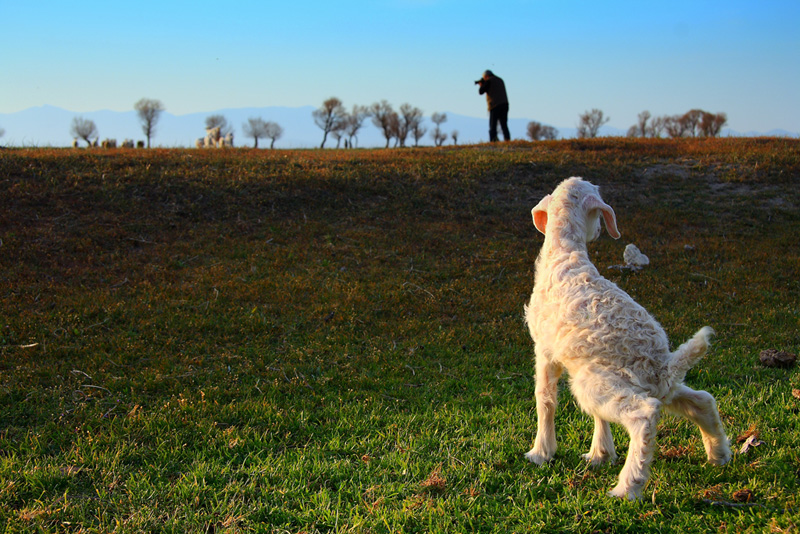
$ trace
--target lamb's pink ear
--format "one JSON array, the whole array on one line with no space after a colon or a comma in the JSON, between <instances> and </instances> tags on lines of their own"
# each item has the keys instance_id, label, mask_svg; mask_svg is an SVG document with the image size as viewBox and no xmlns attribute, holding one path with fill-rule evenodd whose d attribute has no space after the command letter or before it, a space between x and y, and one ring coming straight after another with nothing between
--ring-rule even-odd
<instances>
[{"instance_id":1,"label":"lamb's pink ear","mask_svg":"<svg viewBox=\"0 0 800 534\"><path fill-rule=\"evenodd\" d=\"M591 195L586 197L583 203L585 209L587 213L594 209L600 209L608 232L611 237L615 239L619 239L621 235L617 228L615 213L612 208L598 197L594 195Z\"/></svg>"},{"instance_id":2,"label":"lamb's pink ear","mask_svg":"<svg viewBox=\"0 0 800 534\"><path fill-rule=\"evenodd\" d=\"M547 209L551 199L551 195L547 194L532 210L533 221L535 226L542 234L546 234L546 227L548 218Z\"/></svg>"}]
</instances>

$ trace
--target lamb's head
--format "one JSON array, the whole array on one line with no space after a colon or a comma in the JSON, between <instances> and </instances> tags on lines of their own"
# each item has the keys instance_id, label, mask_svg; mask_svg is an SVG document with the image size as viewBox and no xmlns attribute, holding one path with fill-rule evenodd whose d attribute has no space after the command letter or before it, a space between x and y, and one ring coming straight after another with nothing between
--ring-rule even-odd
<instances>
[{"instance_id":1,"label":"lamb's head","mask_svg":"<svg viewBox=\"0 0 800 534\"><path fill-rule=\"evenodd\" d=\"M599 237L601 228L600 217L604 220L609 235L615 239L620 237L613 209L601 199L598 187L577 177L572 177L559 184L552 194L545 196L532 211L534 224L539 231L546 235L550 232L558 232L565 231L570 233L574 239L581 239L587 243L592 241Z\"/></svg>"}]
</instances>

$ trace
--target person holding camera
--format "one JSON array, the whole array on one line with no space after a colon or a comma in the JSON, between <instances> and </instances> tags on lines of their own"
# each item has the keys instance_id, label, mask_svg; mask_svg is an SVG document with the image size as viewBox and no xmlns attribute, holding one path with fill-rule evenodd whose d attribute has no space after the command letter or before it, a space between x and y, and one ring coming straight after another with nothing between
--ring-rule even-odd
<instances>
[{"instance_id":1,"label":"person holding camera","mask_svg":"<svg viewBox=\"0 0 800 534\"><path fill-rule=\"evenodd\" d=\"M486 94L487 103L490 115L489 119L490 123L489 137L491 142L498 142L497 126L499 122L503 132L504 140L508 142L511 138L507 123L508 118L509 104L505 87L503 80L493 74L491 70L485 70L483 77L474 83L479 86L479 94Z\"/></svg>"}]
</instances>

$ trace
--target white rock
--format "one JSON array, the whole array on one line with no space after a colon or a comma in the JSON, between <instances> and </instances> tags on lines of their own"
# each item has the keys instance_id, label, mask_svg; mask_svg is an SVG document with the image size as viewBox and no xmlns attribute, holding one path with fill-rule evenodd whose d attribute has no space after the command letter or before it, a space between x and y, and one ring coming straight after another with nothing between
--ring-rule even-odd
<instances>
[{"instance_id":1,"label":"white rock","mask_svg":"<svg viewBox=\"0 0 800 534\"><path fill-rule=\"evenodd\" d=\"M633 267L640 268L649 264L649 258L645 255L633 244L628 244L624 250L623 257L626 265Z\"/></svg>"}]
</instances>

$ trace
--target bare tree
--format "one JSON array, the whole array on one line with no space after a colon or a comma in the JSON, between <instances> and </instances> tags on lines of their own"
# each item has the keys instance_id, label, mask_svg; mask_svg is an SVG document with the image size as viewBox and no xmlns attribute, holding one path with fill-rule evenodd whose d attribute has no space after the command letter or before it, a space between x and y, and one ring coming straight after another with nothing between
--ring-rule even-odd
<instances>
[{"instance_id":1,"label":"bare tree","mask_svg":"<svg viewBox=\"0 0 800 534\"><path fill-rule=\"evenodd\" d=\"M392 138L394 138L395 142L394 146L396 147L399 145L400 139L401 120L399 114L393 110L388 117L388 134L391 138L387 142Z\"/></svg>"},{"instance_id":2,"label":"bare tree","mask_svg":"<svg viewBox=\"0 0 800 534\"><path fill-rule=\"evenodd\" d=\"M271 139L270 149L274 148L275 141L280 138L283 134L283 128L278 124L269 120L266 124L266 137Z\"/></svg>"},{"instance_id":3,"label":"bare tree","mask_svg":"<svg viewBox=\"0 0 800 534\"><path fill-rule=\"evenodd\" d=\"M654 138L659 138L664 131L666 123L667 117L663 116L653 118L647 128L647 136Z\"/></svg>"},{"instance_id":4,"label":"bare tree","mask_svg":"<svg viewBox=\"0 0 800 534\"><path fill-rule=\"evenodd\" d=\"M137 112L141 122L142 130L147 139L147 148L150 148L151 142L151 137L155 135L155 128L161 114L165 110L164 106L159 100L155 99L142 98L133 106Z\"/></svg>"},{"instance_id":5,"label":"bare tree","mask_svg":"<svg viewBox=\"0 0 800 534\"><path fill-rule=\"evenodd\" d=\"M365 106L354 105L352 111L347 116L345 120L345 132L348 137L349 145L351 148L355 146L353 141L355 137L357 141L357 132L363 127L363 123L370 114L369 108Z\"/></svg>"},{"instance_id":6,"label":"bare tree","mask_svg":"<svg viewBox=\"0 0 800 534\"><path fill-rule=\"evenodd\" d=\"M0 128L0 138L4 136L5 134L5 130L2 128Z\"/></svg>"},{"instance_id":7,"label":"bare tree","mask_svg":"<svg viewBox=\"0 0 800 534\"><path fill-rule=\"evenodd\" d=\"M422 121L419 121L412 127L411 134L415 142L415 146L418 146L419 140L422 139L427 132L427 128L422 126Z\"/></svg>"},{"instance_id":8,"label":"bare tree","mask_svg":"<svg viewBox=\"0 0 800 534\"><path fill-rule=\"evenodd\" d=\"M340 127L335 129L331 131L331 135L336 142L336 148L339 149L341 144L341 140L345 137L344 126L343 123ZM345 140L345 144L346 144L345 148L347 148L347 140Z\"/></svg>"},{"instance_id":9,"label":"bare tree","mask_svg":"<svg viewBox=\"0 0 800 534\"><path fill-rule=\"evenodd\" d=\"M447 139L448 138L447 133L441 130L436 130L436 128L432 134L432 138L433 136L434 143L436 147L442 146Z\"/></svg>"},{"instance_id":10,"label":"bare tree","mask_svg":"<svg viewBox=\"0 0 800 534\"><path fill-rule=\"evenodd\" d=\"M579 116L580 122L578 126L577 135L580 138L594 138L598 135L600 128L610 120L610 118L606 118L601 110L595 108L590 111L585 112Z\"/></svg>"},{"instance_id":11,"label":"bare tree","mask_svg":"<svg viewBox=\"0 0 800 534\"><path fill-rule=\"evenodd\" d=\"M95 124L92 120L86 119L79 116L73 118L70 131L74 137L82 139L87 142L87 147L92 145L90 138L98 136L98 131Z\"/></svg>"},{"instance_id":12,"label":"bare tree","mask_svg":"<svg viewBox=\"0 0 800 534\"><path fill-rule=\"evenodd\" d=\"M447 134L441 131L441 124L447 121L447 117L445 113L440 113L436 112L431 115L431 120L436 126L434 130L431 135L433 136L435 146L441 146L447 138Z\"/></svg>"},{"instance_id":13,"label":"bare tree","mask_svg":"<svg viewBox=\"0 0 800 534\"><path fill-rule=\"evenodd\" d=\"M335 97L331 97L323 102L323 106L312 112L315 123L322 129L324 133L322 142L320 148L324 148L327 137L331 132L341 130L346 113L341 101Z\"/></svg>"},{"instance_id":14,"label":"bare tree","mask_svg":"<svg viewBox=\"0 0 800 534\"><path fill-rule=\"evenodd\" d=\"M205 121L205 125L206 130L212 129L218 127L220 128L220 136L224 137L233 132L233 127L229 125L227 119L223 115L215 114L207 117Z\"/></svg>"},{"instance_id":15,"label":"bare tree","mask_svg":"<svg viewBox=\"0 0 800 534\"><path fill-rule=\"evenodd\" d=\"M390 141L394 136L394 129L397 116L392 107L385 99L379 103L374 103L370 108L370 112L373 124L378 128L381 129L386 140L386 148L388 148Z\"/></svg>"},{"instance_id":16,"label":"bare tree","mask_svg":"<svg viewBox=\"0 0 800 534\"><path fill-rule=\"evenodd\" d=\"M559 130L552 126L545 125L542 130L542 140L556 140L559 135Z\"/></svg>"},{"instance_id":17,"label":"bare tree","mask_svg":"<svg viewBox=\"0 0 800 534\"><path fill-rule=\"evenodd\" d=\"M541 139L541 129L543 125L537 121L530 121L527 126L526 133L529 138L533 141L537 141Z\"/></svg>"},{"instance_id":18,"label":"bare tree","mask_svg":"<svg viewBox=\"0 0 800 534\"><path fill-rule=\"evenodd\" d=\"M693 137L696 137L699 132L699 127L704 111L697 109L693 109L686 113L679 119L683 124L686 132Z\"/></svg>"},{"instance_id":19,"label":"bare tree","mask_svg":"<svg viewBox=\"0 0 800 534\"><path fill-rule=\"evenodd\" d=\"M450 134L453 141L453 144L456 145L458 144L458 138L459 134L458 130L453 130Z\"/></svg>"},{"instance_id":20,"label":"bare tree","mask_svg":"<svg viewBox=\"0 0 800 534\"><path fill-rule=\"evenodd\" d=\"M545 140L555 140L558 136L558 130L551 126L543 125L537 121L532 121L528 123L527 130L527 135L532 141Z\"/></svg>"},{"instance_id":21,"label":"bare tree","mask_svg":"<svg viewBox=\"0 0 800 534\"><path fill-rule=\"evenodd\" d=\"M648 133L648 122L651 117L650 111L643 111L638 115L636 124L630 127L627 133L627 137L647 137Z\"/></svg>"},{"instance_id":22,"label":"bare tree","mask_svg":"<svg viewBox=\"0 0 800 534\"><path fill-rule=\"evenodd\" d=\"M687 134L686 123L680 120L681 116L675 115L677 116L667 116L664 120L664 128L667 134L671 138L678 138L683 137Z\"/></svg>"},{"instance_id":23,"label":"bare tree","mask_svg":"<svg viewBox=\"0 0 800 534\"><path fill-rule=\"evenodd\" d=\"M400 142L400 146L405 146L405 141L408 135L416 129L418 129L423 120L423 111L405 102L400 108L400 118L398 130L398 138Z\"/></svg>"},{"instance_id":24,"label":"bare tree","mask_svg":"<svg viewBox=\"0 0 800 534\"><path fill-rule=\"evenodd\" d=\"M727 115L724 113L719 113L715 114L707 112L702 112L702 117L700 123L700 130L702 134L707 137L717 137L720 135L722 127L727 123Z\"/></svg>"},{"instance_id":25,"label":"bare tree","mask_svg":"<svg viewBox=\"0 0 800 534\"><path fill-rule=\"evenodd\" d=\"M261 138L267 138L268 123L259 117L248 118L248 123L244 123L242 127L245 137L252 138L254 139L254 148L258 148L258 140ZM208 119L206 123L208 127Z\"/></svg>"}]
</instances>

